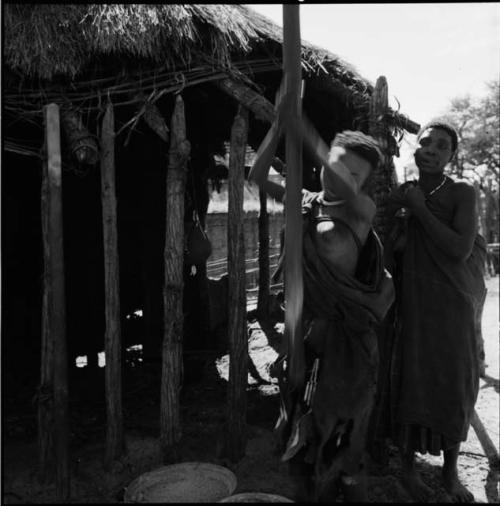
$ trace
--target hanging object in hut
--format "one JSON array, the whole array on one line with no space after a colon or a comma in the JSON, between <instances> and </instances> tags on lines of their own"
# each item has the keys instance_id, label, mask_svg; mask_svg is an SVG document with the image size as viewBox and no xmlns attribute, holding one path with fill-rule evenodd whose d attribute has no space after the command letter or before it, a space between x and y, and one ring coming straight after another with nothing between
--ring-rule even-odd
<instances>
[{"instance_id":1,"label":"hanging object in hut","mask_svg":"<svg viewBox=\"0 0 500 506\"><path fill-rule=\"evenodd\" d=\"M145 105L145 111L143 117L146 123L164 142L168 143L168 136L169 130L165 122L165 121L157 107L153 104L147 103Z\"/></svg>"},{"instance_id":2,"label":"hanging object in hut","mask_svg":"<svg viewBox=\"0 0 500 506\"><path fill-rule=\"evenodd\" d=\"M212 253L212 245L200 221L197 211L193 211L192 221L185 223L185 242L184 261L186 265L196 266L205 263ZM191 267L191 271L193 275L193 270ZM197 272L194 269L194 274Z\"/></svg>"},{"instance_id":3,"label":"hanging object in hut","mask_svg":"<svg viewBox=\"0 0 500 506\"><path fill-rule=\"evenodd\" d=\"M62 110L61 116L61 122L69 150L71 154L80 165L95 165L99 159L99 148L95 137L87 129L83 123L81 115L78 111L72 108Z\"/></svg>"},{"instance_id":4,"label":"hanging object in hut","mask_svg":"<svg viewBox=\"0 0 500 506\"><path fill-rule=\"evenodd\" d=\"M142 111L142 117L151 130L153 130L163 141L167 143L169 138L169 129L157 106L153 103L142 93L140 93L134 98L138 98L143 102L139 114L140 116Z\"/></svg>"}]
</instances>

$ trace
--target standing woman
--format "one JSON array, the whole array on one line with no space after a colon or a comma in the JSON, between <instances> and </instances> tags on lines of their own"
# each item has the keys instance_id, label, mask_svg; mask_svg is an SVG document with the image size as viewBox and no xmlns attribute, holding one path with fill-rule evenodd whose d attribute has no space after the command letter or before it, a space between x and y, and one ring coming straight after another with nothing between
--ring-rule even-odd
<instances>
[{"instance_id":1,"label":"standing woman","mask_svg":"<svg viewBox=\"0 0 500 506\"><path fill-rule=\"evenodd\" d=\"M483 276L486 251L484 241L477 231L478 218L474 187L465 182L456 182L444 174L444 168L456 153L458 138L455 128L445 122L433 121L422 128L417 137L418 145L414 156L419 172L418 183L408 182L393 191L389 198L391 212L395 217L396 225L387 245L393 260L392 269L396 286L396 301L395 340L391 370L391 392L392 438L399 446L403 467L403 484L415 499L424 500L430 492L417 473L414 466L415 451L445 456L442 473L445 489L454 501L462 502L473 501L473 495L460 483L457 472L457 460L461 441L466 439L478 392L479 380L479 362L477 354L477 326L486 291Z\"/></svg>"}]
</instances>

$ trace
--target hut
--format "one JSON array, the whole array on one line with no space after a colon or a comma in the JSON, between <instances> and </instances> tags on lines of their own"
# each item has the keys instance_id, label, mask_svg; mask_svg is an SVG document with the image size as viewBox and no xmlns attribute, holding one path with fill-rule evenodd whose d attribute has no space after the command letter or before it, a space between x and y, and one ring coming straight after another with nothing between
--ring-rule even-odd
<instances>
[{"instance_id":1,"label":"hut","mask_svg":"<svg viewBox=\"0 0 500 506\"><path fill-rule=\"evenodd\" d=\"M38 393L39 406L48 394L43 383L44 365L50 333L44 326L47 296L45 282L65 265L59 299L64 306L52 307L53 316L61 316L70 382L76 356L88 356L87 377L99 377L98 353L104 349L104 334L109 327L108 296L109 280L119 298L113 314L122 324L123 347L136 343L128 316L143 310L140 333L146 360L159 364L165 330L163 288L170 285L165 279L166 242L177 249L176 233L168 234L166 215L178 211L187 228L195 215L203 226L209 199L208 180L218 177L213 155L222 156L238 111L249 111L246 131L247 143L256 150L274 117L273 102L282 77L282 29L243 5L177 4L4 4L2 226L2 326L6 388ZM328 143L338 131L356 128L376 134L386 150L387 161L374 182L373 191L380 204L379 229L383 235L383 198L393 181L392 157L397 151L396 136L404 129L415 132L418 126L387 106L387 89L383 79L375 86L362 77L351 65L329 52L303 41L301 58L305 88L302 108ZM183 347L188 350L203 347L209 325L206 266L202 261L192 276L191 265L183 265ZM46 233L52 202L45 192L47 165L59 166L57 156L51 159L50 129L55 116L59 119L61 180L54 187L62 190L59 219L64 258L47 259ZM318 171L304 154L304 187L318 188ZM110 249L117 253L114 271L103 259L108 258ZM111 164L111 179L105 180L101 173L103 164ZM49 259L55 269L49 277L46 266ZM51 426L41 411L39 424ZM177 163L186 165L177 172L169 170ZM280 146L278 156L284 159L284 148Z\"/></svg>"}]
</instances>

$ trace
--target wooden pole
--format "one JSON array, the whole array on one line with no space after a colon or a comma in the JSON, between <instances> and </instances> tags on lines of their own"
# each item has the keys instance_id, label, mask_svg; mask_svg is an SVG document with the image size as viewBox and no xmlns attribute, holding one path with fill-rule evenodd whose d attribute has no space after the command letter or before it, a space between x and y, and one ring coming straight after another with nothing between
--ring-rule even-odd
<instances>
[{"instance_id":1,"label":"wooden pole","mask_svg":"<svg viewBox=\"0 0 500 506\"><path fill-rule=\"evenodd\" d=\"M369 119L369 134L378 142L383 158L379 167L375 173L370 176L367 191L375 202L377 211L374 220L374 227L383 242L386 231L386 224L387 216L386 207L387 197L391 190L396 184L396 176L392 156L389 150L390 129L386 120L389 116L388 95L388 85L385 76L380 76L377 80L370 102ZM371 455L375 460L384 465L388 463L389 455L386 443L377 439L376 425L380 414L376 408L372 412L367 445ZM389 374L387 367L390 362L390 351L391 341L385 338L385 332L380 329L377 334L380 365L378 374L379 384L383 384L383 378ZM410 121L413 131L418 125Z\"/></svg>"},{"instance_id":2,"label":"wooden pole","mask_svg":"<svg viewBox=\"0 0 500 506\"><path fill-rule=\"evenodd\" d=\"M186 130L183 98L178 94L171 121L171 137L166 184L166 229L164 255L165 274L163 295L164 301L164 333L162 349L162 368L160 412L160 440L164 462L175 462L179 459L178 444L181 436L179 398L181 385L183 318L183 294L184 226L184 199L186 180L187 162L191 148L186 138Z\"/></svg>"},{"instance_id":3,"label":"wooden pole","mask_svg":"<svg viewBox=\"0 0 500 506\"><path fill-rule=\"evenodd\" d=\"M105 319L106 323L105 338L105 376L106 410L107 419L106 424L105 466L109 467L113 461L121 457L125 449L123 429L122 396L122 360L119 285L119 263L117 229L115 174L114 142L115 138L113 105L108 102L102 124L101 143L101 190L103 221L104 262L105 286Z\"/></svg>"},{"instance_id":4,"label":"wooden pole","mask_svg":"<svg viewBox=\"0 0 500 506\"><path fill-rule=\"evenodd\" d=\"M475 409L471 420L471 424L475 432L489 462L491 467L497 467L500 463L500 457L495 445L492 441Z\"/></svg>"},{"instance_id":5,"label":"wooden pole","mask_svg":"<svg viewBox=\"0 0 500 506\"><path fill-rule=\"evenodd\" d=\"M302 254L302 224L301 205L302 173L302 142L298 142L291 127L287 125L286 132L286 161L287 165L285 215L285 243L284 248L286 261L284 272L285 306L285 335L288 343L289 365L289 382L292 390L299 389L303 384L305 372L303 339L301 326L303 301ZM285 4L283 8L283 23L284 31L283 54L286 89L292 96L290 113L291 121L300 121L301 115L301 50L299 4Z\"/></svg>"},{"instance_id":6,"label":"wooden pole","mask_svg":"<svg viewBox=\"0 0 500 506\"><path fill-rule=\"evenodd\" d=\"M270 123L274 122L275 113L273 104L264 97L247 86L244 83L228 78L215 81L214 85L236 100L251 111L255 115L257 119ZM416 134L420 129L420 125L399 113L389 108L387 119L389 123L396 124L410 133ZM336 86L342 90L341 94L349 95L353 92L349 88L336 80ZM319 88L330 92L330 85L324 86L318 83Z\"/></svg>"},{"instance_id":7,"label":"wooden pole","mask_svg":"<svg viewBox=\"0 0 500 506\"><path fill-rule=\"evenodd\" d=\"M265 191L260 188L259 193L260 209L258 221L259 251L259 282L257 308L257 313L260 318L266 320L269 318L270 291L270 274L269 251L269 217L267 209L267 195Z\"/></svg>"},{"instance_id":8,"label":"wooden pole","mask_svg":"<svg viewBox=\"0 0 500 506\"><path fill-rule=\"evenodd\" d=\"M228 95L235 99L254 114L257 119L270 123L274 122L275 116L274 105L264 97L241 82L236 81L232 79L229 78L214 82L214 84Z\"/></svg>"},{"instance_id":9,"label":"wooden pole","mask_svg":"<svg viewBox=\"0 0 500 506\"><path fill-rule=\"evenodd\" d=\"M47 162L44 160L42 174L41 203L42 230L44 257L44 267L41 340L41 376L37 394L38 408L38 443L39 465L39 478L42 483L47 484L53 479L55 471L53 457L54 450L53 431L54 426L53 413L53 380L54 358L54 336L52 332L53 321L51 317L52 287L50 273L51 257L50 196Z\"/></svg>"},{"instance_id":10,"label":"wooden pole","mask_svg":"<svg viewBox=\"0 0 500 506\"><path fill-rule=\"evenodd\" d=\"M388 85L385 76L381 76L377 79L370 103L370 123L369 132L377 141L381 149L383 156L383 161L375 174L370 177L371 183L368 190L375 202L377 209L376 215L374 221L374 227L383 242L386 226L386 199L391 190L396 184L396 178L392 155L389 151L389 144L388 139L391 135L385 118L389 110L388 101Z\"/></svg>"},{"instance_id":11,"label":"wooden pole","mask_svg":"<svg viewBox=\"0 0 500 506\"><path fill-rule=\"evenodd\" d=\"M232 127L231 138L228 183L228 229L227 233L228 253L228 333L230 364L229 369L228 402L228 426L227 453L230 459L234 462L238 461L244 456L246 447L246 390L248 379L248 345L246 311L245 271L245 250L243 220L244 167L248 129L248 111L240 106Z\"/></svg>"},{"instance_id":12,"label":"wooden pole","mask_svg":"<svg viewBox=\"0 0 500 506\"><path fill-rule=\"evenodd\" d=\"M51 481L55 471L56 494L58 501L64 502L68 500L70 491L70 482L68 448L69 438L67 368L64 270L61 157L59 107L55 104L50 104L44 108L47 162L44 166L42 188L42 220L44 255L44 287L42 317L42 346L41 381L38 399L38 412L39 430L38 437L41 477L42 481Z\"/></svg>"}]
</instances>

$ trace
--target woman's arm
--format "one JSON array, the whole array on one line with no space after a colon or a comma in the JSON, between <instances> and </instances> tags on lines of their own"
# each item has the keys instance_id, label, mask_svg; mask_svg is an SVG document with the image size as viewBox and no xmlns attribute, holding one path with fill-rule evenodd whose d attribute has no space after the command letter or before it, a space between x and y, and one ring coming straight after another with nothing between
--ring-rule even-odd
<instances>
[{"instance_id":1,"label":"woman's arm","mask_svg":"<svg viewBox=\"0 0 500 506\"><path fill-rule=\"evenodd\" d=\"M255 181L260 187L276 200L282 201L285 191L284 187L267 179L270 167L274 158L279 138L279 129L278 122L274 122L263 141L259 147L256 155L254 164L250 170L248 178Z\"/></svg>"},{"instance_id":2,"label":"woman's arm","mask_svg":"<svg viewBox=\"0 0 500 506\"><path fill-rule=\"evenodd\" d=\"M332 169L332 174L335 186L334 191L342 199L349 200L356 196L360 190L356 181L348 169L342 164L334 163L330 163L329 158L329 148L305 115L303 115L300 121L291 123L298 136L303 139L305 146L318 164Z\"/></svg>"},{"instance_id":3,"label":"woman's arm","mask_svg":"<svg viewBox=\"0 0 500 506\"><path fill-rule=\"evenodd\" d=\"M253 180L276 200L282 200L284 193L283 187L268 180L268 173L282 132L285 127L285 123L291 126L295 134L295 142L303 142L319 166L330 167L332 171L331 175L334 182L334 192L342 199L349 200L358 195L360 188L347 167L341 163L329 162L329 149L314 127L304 114L298 122L287 115L290 97L280 88L277 97L277 117L258 149L254 164L249 174L249 179Z\"/></svg>"},{"instance_id":4,"label":"woman's arm","mask_svg":"<svg viewBox=\"0 0 500 506\"><path fill-rule=\"evenodd\" d=\"M285 194L285 188L281 185L269 180L268 179L268 174L274 159L279 140L283 132L284 124L286 120L291 96L285 92L285 80L283 79L276 95L275 104L276 118L257 151L254 163L249 173L248 178L254 181L275 200L282 202Z\"/></svg>"},{"instance_id":5,"label":"woman's arm","mask_svg":"<svg viewBox=\"0 0 500 506\"><path fill-rule=\"evenodd\" d=\"M432 214L425 204L425 196L419 187L410 187L406 195L406 203L423 226L435 244L447 255L457 260L466 260L471 254L477 231L477 213L475 192L473 187L464 183L455 183L452 196L455 206L455 210L451 226L447 226Z\"/></svg>"}]
</instances>

